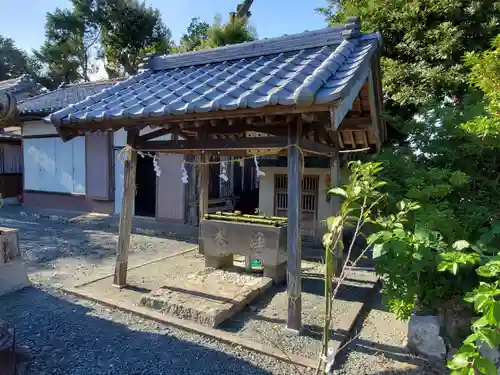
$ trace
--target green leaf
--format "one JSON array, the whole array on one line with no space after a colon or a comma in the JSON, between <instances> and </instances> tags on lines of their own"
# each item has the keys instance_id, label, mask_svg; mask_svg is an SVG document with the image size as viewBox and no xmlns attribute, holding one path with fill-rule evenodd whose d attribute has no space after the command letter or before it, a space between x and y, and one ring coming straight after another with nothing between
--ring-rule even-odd
<instances>
[{"instance_id":1,"label":"green leaf","mask_svg":"<svg viewBox=\"0 0 500 375\"><path fill-rule=\"evenodd\" d=\"M489 323L490 324L494 326L500 325L500 301L495 301L490 308L487 314L484 318L486 318Z\"/></svg>"},{"instance_id":2,"label":"green leaf","mask_svg":"<svg viewBox=\"0 0 500 375\"><path fill-rule=\"evenodd\" d=\"M378 241L382 236L382 232L371 233L367 238L367 242L368 244L372 244Z\"/></svg>"},{"instance_id":3,"label":"green leaf","mask_svg":"<svg viewBox=\"0 0 500 375\"><path fill-rule=\"evenodd\" d=\"M353 191L352 189L353 193L353 194L355 197L360 195L360 194L362 190L360 186L359 185L355 185L357 186L354 186Z\"/></svg>"},{"instance_id":4,"label":"green leaf","mask_svg":"<svg viewBox=\"0 0 500 375\"><path fill-rule=\"evenodd\" d=\"M342 216L331 216L326 219L327 227L327 228L329 232L333 232L337 230L338 229L342 222Z\"/></svg>"},{"instance_id":5,"label":"green leaf","mask_svg":"<svg viewBox=\"0 0 500 375\"><path fill-rule=\"evenodd\" d=\"M384 248L384 244L375 244L373 247L373 258L375 259L385 254Z\"/></svg>"},{"instance_id":6,"label":"green leaf","mask_svg":"<svg viewBox=\"0 0 500 375\"><path fill-rule=\"evenodd\" d=\"M466 353L470 356L475 356L479 354L477 351L477 348L473 345L463 345L459 348L458 353Z\"/></svg>"},{"instance_id":7,"label":"green leaf","mask_svg":"<svg viewBox=\"0 0 500 375\"><path fill-rule=\"evenodd\" d=\"M490 324L489 320L486 316L482 316L482 317L474 322L472 326L475 329L477 329L488 326Z\"/></svg>"},{"instance_id":8,"label":"green leaf","mask_svg":"<svg viewBox=\"0 0 500 375\"><path fill-rule=\"evenodd\" d=\"M406 203L403 199L401 202L400 200L397 204L397 207L399 211L403 211L404 210L406 206Z\"/></svg>"},{"instance_id":9,"label":"green leaf","mask_svg":"<svg viewBox=\"0 0 500 375\"><path fill-rule=\"evenodd\" d=\"M393 230L393 232L396 236L400 238L404 238L406 237L406 233L403 229L399 228L397 228Z\"/></svg>"},{"instance_id":10,"label":"green leaf","mask_svg":"<svg viewBox=\"0 0 500 375\"><path fill-rule=\"evenodd\" d=\"M346 191L342 188L338 187L334 188L333 188L328 191L328 194L339 195L345 197L347 197L348 196Z\"/></svg>"},{"instance_id":11,"label":"green leaf","mask_svg":"<svg viewBox=\"0 0 500 375\"><path fill-rule=\"evenodd\" d=\"M481 328L476 331L479 340L480 340L487 344L490 348L494 348L498 345L500 345L500 334L496 329L488 328Z\"/></svg>"},{"instance_id":12,"label":"green leaf","mask_svg":"<svg viewBox=\"0 0 500 375\"><path fill-rule=\"evenodd\" d=\"M332 244L332 234L328 232L323 235L322 241L324 248L328 250Z\"/></svg>"},{"instance_id":13,"label":"green leaf","mask_svg":"<svg viewBox=\"0 0 500 375\"><path fill-rule=\"evenodd\" d=\"M478 337L479 336L475 333L473 333L467 337L463 342L466 345L474 345Z\"/></svg>"},{"instance_id":14,"label":"green leaf","mask_svg":"<svg viewBox=\"0 0 500 375\"><path fill-rule=\"evenodd\" d=\"M479 276L486 277L497 277L500 273L500 261L494 260L490 261L484 265L479 267L476 271Z\"/></svg>"},{"instance_id":15,"label":"green leaf","mask_svg":"<svg viewBox=\"0 0 500 375\"><path fill-rule=\"evenodd\" d=\"M490 375L497 375L497 370L495 364L490 360L486 358L481 357L477 357L474 362L474 366L479 370L481 374Z\"/></svg>"},{"instance_id":16,"label":"green leaf","mask_svg":"<svg viewBox=\"0 0 500 375\"><path fill-rule=\"evenodd\" d=\"M469 365L469 358L468 353L457 353L452 359L452 360L448 362L448 367L453 370L458 370Z\"/></svg>"},{"instance_id":17,"label":"green leaf","mask_svg":"<svg viewBox=\"0 0 500 375\"><path fill-rule=\"evenodd\" d=\"M454 243L452 247L457 250L460 251L469 247L470 247L470 243L464 240L459 240Z\"/></svg>"}]
</instances>

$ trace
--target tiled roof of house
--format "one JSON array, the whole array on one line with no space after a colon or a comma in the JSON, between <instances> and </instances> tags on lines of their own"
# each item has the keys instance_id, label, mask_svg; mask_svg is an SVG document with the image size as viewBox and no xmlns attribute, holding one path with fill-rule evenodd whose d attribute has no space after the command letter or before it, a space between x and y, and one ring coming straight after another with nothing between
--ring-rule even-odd
<instances>
[{"instance_id":1,"label":"tiled roof of house","mask_svg":"<svg viewBox=\"0 0 500 375\"><path fill-rule=\"evenodd\" d=\"M0 81L0 96L7 92L13 95L18 102L40 94L44 89L39 85L28 75L21 75L21 76L11 79Z\"/></svg>"},{"instance_id":2,"label":"tiled roof of house","mask_svg":"<svg viewBox=\"0 0 500 375\"><path fill-rule=\"evenodd\" d=\"M64 85L53 91L45 93L18 103L18 110L20 114L29 114L40 113L49 114L56 111L81 101L90 96L99 93L104 89L113 86L118 80L110 80L108 81L98 81Z\"/></svg>"},{"instance_id":3,"label":"tiled roof of house","mask_svg":"<svg viewBox=\"0 0 500 375\"><path fill-rule=\"evenodd\" d=\"M352 18L348 24L299 34L229 46L208 50L150 58L140 73L114 85L76 104L52 114L49 119L56 125L76 122L99 121L104 119L145 118L149 117L245 108L256 108L274 105L295 105L308 106L314 104L329 103L341 99L355 82L366 79L369 73L371 57L380 45L379 34L360 34L358 21Z\"/></svg>"}]
</instances>

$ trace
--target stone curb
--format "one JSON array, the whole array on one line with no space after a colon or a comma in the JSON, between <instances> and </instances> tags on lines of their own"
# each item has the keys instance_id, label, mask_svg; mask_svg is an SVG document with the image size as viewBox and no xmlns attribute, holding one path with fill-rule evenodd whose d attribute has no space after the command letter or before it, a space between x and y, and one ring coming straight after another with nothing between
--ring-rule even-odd
<instances>
[{"instance_id":1,"label":"stone curb","mask_svg":"<svg viewBox=\"0 0 500 375\"><path fill-rule=\"evenodd\" d=\"M183 320L162 314L148 308L139 306L123 301L119 305L109 298L104 297L96 298L87 293L76 288L65 287L61 290L65 293L89 300L93 302L97 303L129 313L163 324L205 336L228 344L242 347L248 350L272 357L301 367L312 368L316 368L318 361L298 355L284 353L278 349L234 334L207 327L196 323Z\"/></svg>"}]
</instances>

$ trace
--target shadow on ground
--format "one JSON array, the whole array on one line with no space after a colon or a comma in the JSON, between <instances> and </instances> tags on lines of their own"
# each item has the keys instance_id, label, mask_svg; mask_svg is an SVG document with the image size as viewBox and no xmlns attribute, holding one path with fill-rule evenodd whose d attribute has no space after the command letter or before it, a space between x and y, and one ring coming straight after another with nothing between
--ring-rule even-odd
<instances>
[{"instance_id":1,"label":"shadow on ground","mask_svg":"<svg viewBox=\"0 0 500 375\"><path fill-rule=\"evenodd\" d=\"M82 264L97 266L105 260L113 259L115 255L118 237L117 232L110 229L104 230L97 229L92 225L83 225L59 222L48 220L35 220L27 216L7 214L0 210L0 225L12 228L19 229L20 245L23 259L31 272L46 270L53 270L55 261L72 260L72 265L63 265L62 269L76 269ZM144 261L154 259L187 249L192 246L188 243L166 238L143 236L133 236L129 253L139 255Z\"/></svg>"},{"instance_id":2,"label":"shadow on ground","mask_svg":"<svg viewBox=\"0 0 500 375\"><path fill-rule=\"evenodd\" d=\"M29 365L29 374L59 374L63 375L124 374L249 374L263 375L270 373L240 358L169 335L164 327L158 326L157 332L146 332L139 319L126 322L127 326L110 320L115 312L99 306L101 316L104 309L105 318L94 316L96 312L92 309L73 303L65 298L34 288L28 288L22 291L0 298L0 317L16 327L17 344L24 347Z\"/></svg>"}]
</instances>

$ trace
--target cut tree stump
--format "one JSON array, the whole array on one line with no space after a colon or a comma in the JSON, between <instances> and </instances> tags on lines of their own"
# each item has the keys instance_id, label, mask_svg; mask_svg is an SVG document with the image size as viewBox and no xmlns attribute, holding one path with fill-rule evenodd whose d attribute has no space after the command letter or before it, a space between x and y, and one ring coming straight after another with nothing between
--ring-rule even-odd
<instances>
[{"instance_id":1,"label":"cut tree stump","mask_svg":"<svg viewBox=\"0 0 500 375\"><path fill-rule=\"evenodd\" d=\"M0 296L19 290L30 285L27 273L27 269L22 261L19 247L18 230L8 228L0 227Z\"/></svg>"}]
</instances>

